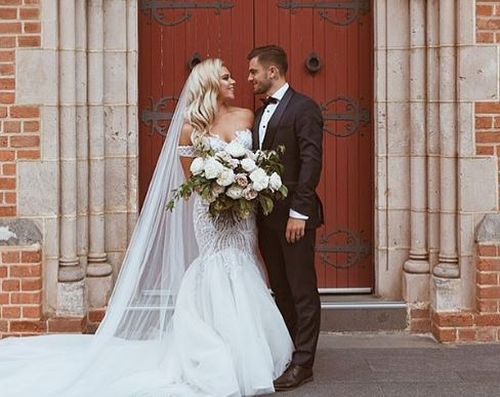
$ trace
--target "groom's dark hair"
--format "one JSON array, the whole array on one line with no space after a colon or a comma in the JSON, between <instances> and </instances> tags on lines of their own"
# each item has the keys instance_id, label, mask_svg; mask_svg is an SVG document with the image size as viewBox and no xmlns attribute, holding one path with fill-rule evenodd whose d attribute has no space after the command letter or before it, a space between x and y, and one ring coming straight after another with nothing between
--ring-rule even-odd
<instances>
[{"instance_id":1,"label":"groom's dark hair","mask_svg":"<svg viewBox=\"0 0 500 397\"><path fill-rule=\"evenodd\" d=\"M279 70L280 74L284 76L287 73L288 67L287 53L281 47L274 45L268 45L255 48L248 55L247 59L250 60L256 57L258 61L268 67L271 64L275 65Z\"/></svg>"}]
</instances>

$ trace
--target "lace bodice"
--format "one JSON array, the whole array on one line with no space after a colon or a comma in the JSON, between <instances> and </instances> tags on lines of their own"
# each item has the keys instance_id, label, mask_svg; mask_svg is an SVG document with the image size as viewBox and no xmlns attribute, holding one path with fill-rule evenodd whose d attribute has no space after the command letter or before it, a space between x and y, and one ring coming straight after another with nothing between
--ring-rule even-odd
<instances>
[{"instance_id":1,"label":"lace bodice","mask_svg":"<svg viewBox=\"0 0 500 397\"><path fill-rule=\"evenodd\" d=\"M208 212L208 203L202 200L198 195L195 200L194 215L195 234L201 255L207 255L218 252L223 249L234 248L245 252L253 256L256 251L256 229L255 218L252 216L248 219L240 221L236 223L224 223L213 220ZM248 130L236 131L234 140L236 140L248 149L252 148L252 132ZM209 141L211 146L216 152L224 149L228 143L217 136L210 136Z\"/></svg>"}]
</instances>

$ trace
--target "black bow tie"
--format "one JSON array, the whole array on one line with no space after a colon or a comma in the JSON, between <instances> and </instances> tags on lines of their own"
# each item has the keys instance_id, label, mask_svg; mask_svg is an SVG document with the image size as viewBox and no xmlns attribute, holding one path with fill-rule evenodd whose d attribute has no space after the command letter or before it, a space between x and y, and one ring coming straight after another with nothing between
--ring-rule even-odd
<instances>
[{"instance_id":1,"label":"black bow tie","mask_svg":"<svg viewBox=\"0 0 500 397\"><path fill-rule=\"evenodd\" d=\"M267 96L266 98L262 98L260 99L265 106L269 105L270 104L275 104L279 102L280 101L276 98L271 96Z\"/></svg>"}]
</instances>

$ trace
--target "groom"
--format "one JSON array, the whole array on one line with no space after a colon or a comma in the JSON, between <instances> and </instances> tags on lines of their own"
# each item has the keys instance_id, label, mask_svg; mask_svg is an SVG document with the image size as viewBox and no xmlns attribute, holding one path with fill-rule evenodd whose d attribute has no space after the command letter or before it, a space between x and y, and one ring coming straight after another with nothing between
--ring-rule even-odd
<instances>
[{"instance_id":1,"label":"groom","mask_svg":"<svg viewBox=\"0 0 500 397\"><path fill-rule=\"evenodd\" d=\"M280 145L285 145L285 152L282 157L284 168L283 182L289 189L288 199L277 202L272 213L267 217L259 214L258 221L259 246L266 265L272 289L295 346L292 361L285 373L273 382L276 390L289 390L314 379L312 370L320 327L320 306L314 262L314 253L316 229L323 223L322 205L315 191L320 179L322 163L322 141L323 121L320 109L313 100L293 90L285 80L288 67L287 55L281 47L271 45L257 48L248 55L249 65L249 82L253 84L254 94L265 94L264 105L257 110L253 134L253 149L275 149Z\"/></svg>"}]
</instances>

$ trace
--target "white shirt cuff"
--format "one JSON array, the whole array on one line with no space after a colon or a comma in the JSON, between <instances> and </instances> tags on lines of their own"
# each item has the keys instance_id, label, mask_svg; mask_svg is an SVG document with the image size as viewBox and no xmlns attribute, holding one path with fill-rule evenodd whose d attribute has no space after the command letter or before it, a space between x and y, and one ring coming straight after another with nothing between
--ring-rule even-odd
<instances>
[{"instance_id":1,"label":"white shirt cuff","mask_svg":"<svg viewBox=\"0 0 500 397\"><path fill-rule=\"evenodd\" d=\"M308 220L309 218L309 217L293 210L294 209L290 209L289 212L289 217L291 218L303 220Z\"/></svg>"}]
</instances>

